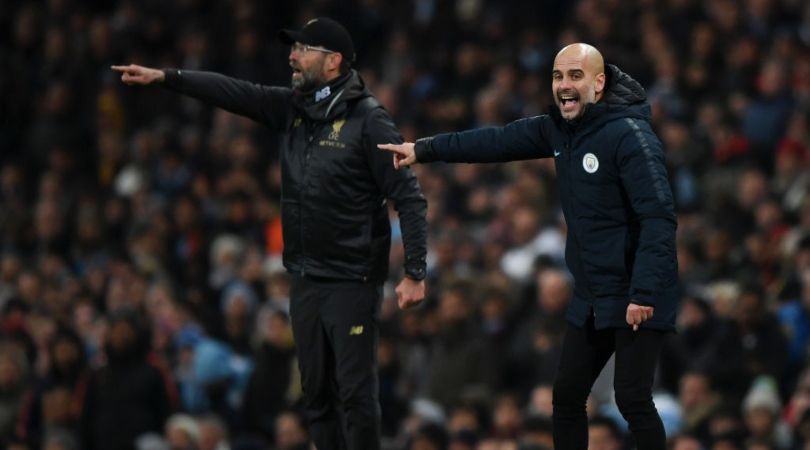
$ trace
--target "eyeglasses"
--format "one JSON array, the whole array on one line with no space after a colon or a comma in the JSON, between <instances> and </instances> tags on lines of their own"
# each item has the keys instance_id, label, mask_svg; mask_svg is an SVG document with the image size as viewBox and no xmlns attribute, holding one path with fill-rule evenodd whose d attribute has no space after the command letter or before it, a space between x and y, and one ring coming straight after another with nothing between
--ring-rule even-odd
<instances>
[{"instance_id":1,"label":"eyeglasses","mask_svg":"<svg viewBox=\"0 0 810 450\"><path fill-rule=\"evenodd\" d=\"M306 53L306 52L315 51L324 53L328 54L337 53L322 47L312 46L300 43L295 43L291 45L291 52Z\"/></svg>"}]
</instances>

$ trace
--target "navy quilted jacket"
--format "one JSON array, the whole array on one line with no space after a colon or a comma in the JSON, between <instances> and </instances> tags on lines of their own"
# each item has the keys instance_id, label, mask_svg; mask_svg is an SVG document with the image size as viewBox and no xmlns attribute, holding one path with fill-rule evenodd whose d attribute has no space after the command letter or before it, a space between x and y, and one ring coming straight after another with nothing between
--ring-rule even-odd
<instances>
[{"instance_id":1,"label":"navy quilted jacket","mask_svg":"<svg viewBox=\"0 0 810 450\"><path fill-rule=\"evenodd\" d=\"M678 302L675 235L676 225L672 195L666 172L662 145L650 126L650 109L644 89L637 82L614 66L608 65L606 94L595 104L587 105L583 116L571 122L564 120L555 106L547 114L515 121L503 127L492 127L439 135L417 141L416 152L418 162L435 161L481 163L553 157L555 161L562 207L567 224L566 262L575 279L574 294L566 317L573 325L582 326L590 314L594 314L596 328L627 327L625 312L629 302L655 306L654 317L641 325L645 328L673 330Z\"/></svg>"}]
</instances>

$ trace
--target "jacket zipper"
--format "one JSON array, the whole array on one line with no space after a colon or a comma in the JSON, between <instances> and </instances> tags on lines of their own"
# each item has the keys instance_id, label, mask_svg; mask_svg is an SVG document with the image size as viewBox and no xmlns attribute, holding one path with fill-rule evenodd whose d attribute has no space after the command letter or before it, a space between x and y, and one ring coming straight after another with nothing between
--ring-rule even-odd
<instances>
[{"instance_id":1,"label":"jacket zipper","mask_svg":"<svg viewBox=\"0 0 810 450\"><path fill-rule=\"evenodd\" d=\"M303 164L302 185L300 190L299 188L299 209L300 207L299 219L301 222L299 228L301 247L301 253L302 257L301 262L301 275L306 277L308 256L305 247L306 242L304 228L304 214L306 210L304 198L306 190L308 187L308 167L311 154L311 149L314 138L314 131L311 123L307 122L306 126L307 142Z\"/></svg>"},{"instance_id":2,"label":"jacket zipper","mask_svg":"<svg viewBox=\"0 0 810 450\"><path fill-rule=\"evenodd\" d=\"M576 215L577 214L573 207L574 206L573 173L572 153L573 153L571 142L572 137L569 133L566 141L564 144L564 149L568 165L567 176L568 174L568 188L571 205L570 209L574 220L578 222ZM591 300L591 306L593 313L595 319L596 316L596 311L593 303L594 297L592 293L591 288L581 256L581 252L578 252L577 257L577 262L585 284L585 289ZM582 250L578 237L578 233L573 227L569 227L578 250Z\"/></svg>"}]
</instances>

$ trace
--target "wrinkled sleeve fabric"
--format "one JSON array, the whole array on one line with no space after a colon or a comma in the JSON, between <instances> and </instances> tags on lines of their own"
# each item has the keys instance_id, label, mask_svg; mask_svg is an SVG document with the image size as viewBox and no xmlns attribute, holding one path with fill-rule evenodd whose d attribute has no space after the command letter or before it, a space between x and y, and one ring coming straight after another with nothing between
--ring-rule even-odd
<instances>
[{"instance_id":1,"label":"wrinkled sleeve fabric","mask_svg":"<svg viewBox=\"0 0 810 450\"><path fill-rule=\"evenodd\" d=\"M502 127L490 127L437 135L433 137L420 139L415 142L415 150L417 161L423 163L436 161L478 163L506 162L511 161L551 157L553 153L548 138L552 119L547 114L533 117L516 120Z\"/></svg>"},{"instance_id":2,"label":"wrinkled sleeve fabric","mask_svg":"<svg viewBox=\"0 0 810 450\"><path fill-rule=\"evenodd\" d=\"M427 202L422 192L417 179L412 170L406 168L399 170L394 169L390 153L377 149L377 144L386 143L402 143L403 139L389 115L383 108L375 108L367 115L364 126L365 145L374 178L381 191L387 198L392 200L399 216L405 254L405 273L408 277L419 280L424 278L426 270Z\"/></svg>"},{"instance_id":3,"label":"wrinkled sleeve fabric","mask_svg":"<svg viewBox=\"0 0 810 450\"><path fill-rule=\"evenodd\" d=\"M666 173L664 154L661 143L646 121L626 119L623 124L625 128L621 138L617 155L622 185L629 199L633 211L640 224L639 242L635 257L629 295L632 302L643 305L654 306L661 291L669 285L676 282L677 274L676 245L676 230L677 224L672 193Z\"/></svg>"},{"instance_id":4,"label":"wrinkled sleeve fabric","mask_svg":"<svg viewBox=\"0 0 810 450\"><path fill-rule=\"evenodd\" d=\"M219 107L233 113L248 117L273 129L280 130L285 128L291 109L291 101L293 93L290 88L262 85L229 77L218 73L201 71L193 71L177 69L163 69L165 75L164 88L198 99L209 105Z\"/></svg>"}]
</instances>

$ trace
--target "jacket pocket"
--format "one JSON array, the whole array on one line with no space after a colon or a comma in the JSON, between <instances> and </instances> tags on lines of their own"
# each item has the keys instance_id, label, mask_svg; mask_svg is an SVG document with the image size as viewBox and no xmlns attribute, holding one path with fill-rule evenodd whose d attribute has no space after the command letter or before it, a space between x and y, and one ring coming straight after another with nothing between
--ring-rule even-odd
<instances>
[{"instance_id":1,"label":"jacket pocket","mask_svg":"<svg viewBox=\"0 0 810 450\"><path fill-rule=\"evenodd\" d=\"M629 288L630 272L626 265L625 250L626 233L618 233L603 229L592 229L583 238L581 244L581 258L590 287L591 293L597 297L612 296L627 297Z\"/></svg>"},{"instance_id":2,"label":"jacket pocket","mask_svg":"<svg viewBox=\"0 0 810 450\"><path fill-rule=\"evenodd\" d=\"M326 262L333 262L354 267L366 265L370 252L369 225L366 221L350 220L348 216L343 216L332 214L324 214L313 227L313 241L318 242L318 253L322 255Z\"/></svg>"}]
</instances>

